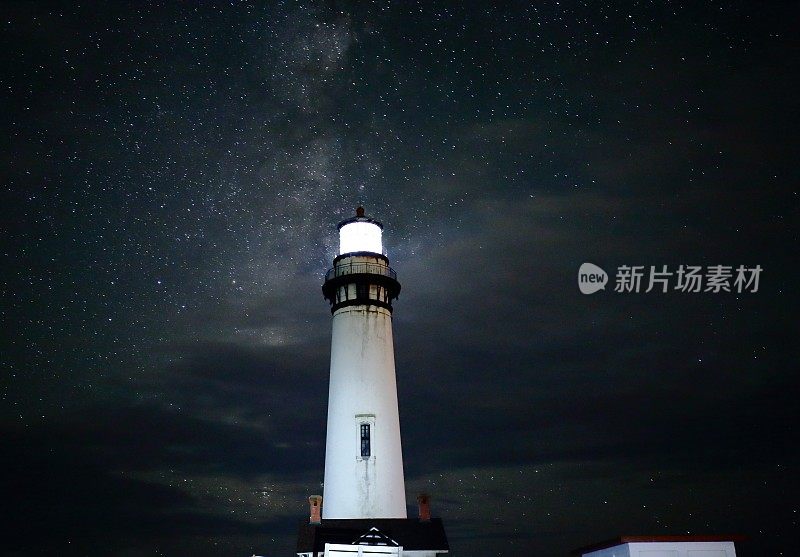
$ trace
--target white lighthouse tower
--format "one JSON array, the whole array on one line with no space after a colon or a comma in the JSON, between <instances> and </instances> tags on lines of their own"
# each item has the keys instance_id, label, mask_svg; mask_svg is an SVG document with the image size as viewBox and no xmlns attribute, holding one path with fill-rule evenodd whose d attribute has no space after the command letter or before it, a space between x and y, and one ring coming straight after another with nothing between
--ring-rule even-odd
<instances>
[{"instance_id":1,"label":"white lighthouse tower","mask_svg":"<svg viewBox=\"0 0 800 557\"><path fill-rule=\"evenodd\" d=\"M358 208L356 216L339 223L339 253L326 277L322 292L332 306L332 337L322 518L330 519L383 518L407 518L392 331L392 302L400 293L400 285L382 249L382 223L364 216L364 209Z\"/></svg>"},{"instance_id":2,"label":"white lighthouse tower","mask_svg":"<svg viewBox=\"0 0 800 557\"><path fill-rule=\"evenodd\" d=\"M381 223L365 216L363 208L358 207L355 217L339 223L339 252L326 276L322 291L332 307L332 340L323 498L316 495L309 497L309 518L300 521L296 553L300 557L434 557L450 552L441 518L431 517L428 494L418 494L419 514L417 518L407 518L392 329L392 303L399 295L400 285L383 252Z\"/></svg>"}]
</instances>

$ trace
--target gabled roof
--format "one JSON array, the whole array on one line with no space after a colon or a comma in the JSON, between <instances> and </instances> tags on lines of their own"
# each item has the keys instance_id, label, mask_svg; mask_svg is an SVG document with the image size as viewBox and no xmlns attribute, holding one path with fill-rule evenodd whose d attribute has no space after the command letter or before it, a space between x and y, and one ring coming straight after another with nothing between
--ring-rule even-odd
<instances>
[{"instance_id":1,"label":"gabled roof","mask_svg":"<svg viewBox=\"0 0 800 557\"><path fill-rule=\"evenodd\" d=\"M323 552L326 543L361 545L373 545L372 542L380 542L374 545L402 546L406 550L449 551L449 546L442 522L440 518L433 518L429 521L422 521L418 519L323 519L321 524L310 524L307 519L300 520L296 553Z\"/></svg>"},{"instance_id":2,"label":"gabled roof","mask_svg":"<svg viewBox=\"0 0 800 557\"><path fill-rule=\"evenodd\" d=\"M373 526L368 532L359 537L359 539L352 543L355 545L384 546L398 547L400 545L394 540L384 534L377 528Z\"/></svg>"}]
</instances>

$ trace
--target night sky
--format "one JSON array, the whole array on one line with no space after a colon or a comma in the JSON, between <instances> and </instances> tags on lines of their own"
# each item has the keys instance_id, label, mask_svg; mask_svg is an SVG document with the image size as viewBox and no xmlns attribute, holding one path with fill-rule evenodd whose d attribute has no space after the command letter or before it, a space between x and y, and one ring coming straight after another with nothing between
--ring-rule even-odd
<instances>
[{"instance_id":1,"label":"night sky","mask_svg":"<svg viewBox=\"0 0 800 557\"><path fill-rule=\"evenodd\" d=\"M797 247L798 187L798 4L763 2L502 2L395 2L239 4L3 3L0 68L2 140L2 319L0 425L3 526L1 555L291 555L309 495L322 492L331 312L319 289L337 248L336 224L361 204L385 225L384 246L403 287L393 315L407 493L412 517L416 493L430 492L434 515L444 518L454 556L566 556L572 548L624 534L743 534L740 556L793 555L800 535ZM763 267L758 292L614 292L615 274L622 265L676 269L681 265ZM592 261L610 274L606 290L587 296L578 291L578 267Z\"/></svg>"}]
</instances>

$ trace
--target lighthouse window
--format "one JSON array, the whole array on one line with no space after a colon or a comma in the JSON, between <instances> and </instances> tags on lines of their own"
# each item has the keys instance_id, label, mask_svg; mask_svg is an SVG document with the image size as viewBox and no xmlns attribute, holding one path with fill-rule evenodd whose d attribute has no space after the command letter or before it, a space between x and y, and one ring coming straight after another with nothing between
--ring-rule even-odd
<instances>
[{"instance_id":1,"label":"lighthouse window","mask_svg":"<svg viewBox=\"0 0 800 557\"><path fill-rule=\"evenodd\" d=\"M365 299L369 298L370 284L358 283L357 286L357 299Z\"/></svg>"},{"instance_id":2,"label":"lighthouse window","mask_svg":"<svg viewBox=\"0 0 800 557\"><path fill-rule=\"evenodd\" d=\"M360 424L360 436L361 458L367 458L371 456L370 435L370 424L366 423L367 424Z\"/></svg>"}]
</instances>

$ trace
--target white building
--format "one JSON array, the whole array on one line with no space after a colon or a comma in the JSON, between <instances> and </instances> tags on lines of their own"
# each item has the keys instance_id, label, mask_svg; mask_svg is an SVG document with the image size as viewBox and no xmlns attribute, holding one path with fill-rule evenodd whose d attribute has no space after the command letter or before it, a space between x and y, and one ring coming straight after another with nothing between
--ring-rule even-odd
<instances>
[{"instance_id":1,"label":"white building","mask_svg":"<svg viewBox=\"0 0 800 557\"><path fill-rule=\"evenodd\" d=\"M300 524L297 553L303 556L366 556L391 555L411 557L431 557L448 552L449 548L441 520L430 517L428 496L419 496L420 516L411 520L407 516L392 331L392 302L399 296L400 284L383 251L381 223L365 216L360 206L355 216L339 224L340 248L322 288L324 296L332 305L332 339L323 497L310 496L310 518Z\"/></svg>"},{"instance_id":2,"label":"white building","mask_svg":"<svg viewBox=\"0 0 800 557\"><path fill-rule=\"evenodd\" d=\"M687 535L683 536L625 536L579 549L572 553L584 557L736 557L734 541L742 541L740 536L696 536Z\"/></svg>"}]
</instances>

